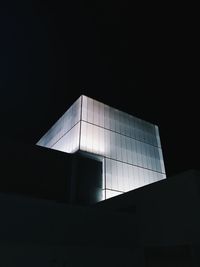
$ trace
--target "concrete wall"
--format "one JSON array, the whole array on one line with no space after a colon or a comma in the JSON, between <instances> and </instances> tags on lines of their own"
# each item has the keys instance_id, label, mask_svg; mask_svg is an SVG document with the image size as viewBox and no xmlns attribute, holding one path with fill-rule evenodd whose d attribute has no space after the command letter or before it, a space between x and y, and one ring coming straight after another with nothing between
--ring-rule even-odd
<instances>
[{"instance_id":1,"label":"concrete wall","mask_svg":"<svg viewBox=\"0 0 200 267\"><path fill-rule=\"evenodd\" d=\"M141 263L142 254L137 246L138 242L137 234L138 232L134 217L128 214L103 211L97 211L93 208L79 207L60 203L56 203L52 201L31 199L26 197L14 196L10 196L6 194L0 194L0 208L1 212L0 229L0 266L16 266L25 267L37 266L41 267L50 266L95 266L99 267L104 266L134 266L135 263L138 267L143 266Z\"/></svg>"},{"instance_id":2,"label":"concrete wall","mask_svg":"<svg viewBox=\"0 0 200 267\"><path fill-rule=\"evenodd\" d=\"M127 193L121 196L116 197L105 202L101 202L98 206L105 209L118 210L130 213L134 212L137 216L138 224L140 228L140 242L144 245L172 245L194 244L199 242L200 238L200 218L199 214L200 206L199 181L200 176L198 172L191 171L184 173L156 183Z\"/></svg>"}]
</instances>

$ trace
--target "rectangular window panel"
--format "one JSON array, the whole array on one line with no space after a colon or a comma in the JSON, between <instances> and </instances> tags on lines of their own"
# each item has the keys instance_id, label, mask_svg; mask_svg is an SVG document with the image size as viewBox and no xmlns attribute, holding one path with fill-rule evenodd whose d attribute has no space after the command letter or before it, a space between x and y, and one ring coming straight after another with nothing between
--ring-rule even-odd
<instances>
[{"instance_id":1,"label":"rectangular window panel","mask_svg":"<svg viewBox=\"0 0 200 267\"><path fill-rule=\"evenodd\" d=\"M165 169L163 157L162 150L161 148L157 149L159 150L159 156L160 160L161 168L162 173L165 173Z\"/></svg>"},{"instance_id":2,"label":"rectangular window panel","mask_svg":"<svg viewBox=\"0 0 200 267\"><path fill-rule=\"evenodd\" d=\"M52 148L53 149L69 153L73 153L79 149L79 138L80 122L77 124L66 134L56 143L54 145Z\"/></svg>"},{"instance_id":3,"label":"rectangular window panel","mask_svg":"<svg viewBox=\"0 0 200 267\"><path fill-rule=\"evenodd\" d=\"M119 115L119 111L117 110L115 110L115 122L116 132L120 133L120 128Z\"/></svg>"},{"instance_id":4,"label":"rectangular window panel","mask_svg":"<svg viewBox=\"0 0 200 267\"><path fill-rule=\"evenodd\" d=\"M134 138L135 138L135 124L134 120L131 120L130 125L131 123L130 127L131 125L130 129L131 137Z\"/></svg>"},{"instance_id":5,"label":"rectangular window panel","mask_svg":"<svg viewBox=\"0 0 200 267\"><path fill-rule=\"evenodd\" d=\"M94 118L93 120L94 115L93 106L93 100L90 98L88 98L87 103L88 103L87 110L87 121L91 123L94 123Z\"/></svg>"},{"instance_id":6,"label":"rectangular window panel","mask_svg":"<svg viewBox=\"0 0 200 267\"><path fill-rule=\"evenodd\" d=\"M57 141L71 129L74 125L80 121L80 112L81 98L80 96L68 110L69 111L65 112L62 116L49 130L38 142L37 145L38 145L51 148Z\"/></svg>"},{"instance_id":7,"label":"rectangular window panel","mask_svg":"<svg viewBox=\"0 0 200 267\"><path fill-rule=\"evenodd\" d=\"M144 178L145 180L145 184L149 184L150 183L149 178L149 170L145 169L143 169Z\"/></svg>"},{"instance_id":8,"label":"rectangular window panel","mask_svg":"<svg viewBox=\"0 0 200 267\"><path fill-rule=\"evenodd\" d=\"M129 186L129 190L130 190L134 189L133 177L133 173L132 169L133 171L133 166L132 165L128 165L128 176Z\"/></svg>"},{"instance_id":9,"label":"rectangular window panel","mask_svg":"<svg viewBox=\"0 0 200 267\"><path fill-rule=\"evenodd\" d=\"M140 142L136 140L135 142L136 148L136 150L137 164L135 165L140 166L141 166L141 153Z\"/></svg>"},{"instance_id":10,"label":"rectangular window panel","mask_svg":"<svg viewBox=\"0 0 200 267\"><path fill-rule=\"evenodd\" d=\"M104 108L105 114L105 127L106 129L110 129L110 123L109 110L109 106L105 105L105 110Z\"/></svg>"},{"instance_id":11,"label":"rectangular window panel","mask_svg":"<svg viewBox=\"0 0 200 267\"><path fill-rule=\"evenodd\" d=\"M98 109L98 102L97 101L93 101L93 122L95 125L99 125L98 124L99 119L98 121L99 114Z\"/></svg>"},{"instance_id":12,"label":"rectangular window panel","mask_svg":"<svg viewBox=\"0 0 200 267\"><path fill-rule=\"evenodd\" d=\"M87 110L88 108L87 105L88 107L87 102L88 102L87 99L89 99L85 96L82 96L82 120L87 121L88 121L87 116Z\"/></svg>"},{"instance_id":13,"label":"rectangular window panel","mask_svg":"<svg viewBox=\"0 0 200 267\"><path fill-rule=\"evenodd\" d=\"M112 108L110 108L110 130L115 131L115 124L114 113L114 109Z\"/></svg>"},{"instance_id":14,"label":"rectangular window panel","mask_svg":"<svg viewBox=\"0 0 200 267\"><path fill-rule=\"evenodd\" d=\"M157 125L155 125L155 129L156 141L157 141L156 144L158 147L161 147L160 137L159 132L159 130Z\"/></svg>"},{"instance_id":15,"label":"rectangular window panel","mask_svg":"<svg viewBox=\"0 0 200 267\"><path fill-rule=\"evenodd\" d=\"M127 163L132 164L132 157L131 152L132 154L131 147L131 139L130 138L126 138L127 153Z\"/></svg>"},{"instance_id":16,"label":"rectangular window panel","mask_svg":"<svg viewBox=\"0 0 200 267\"><path fill-rule=\"evenodd\" d=\"M127 164L125 165L124 166L124 173L123 171L124 177L124 191L126 192L130 190L129 187L130 189L129 182L129 171L128 173L129 165Z\"/></svg>"},{"instance_id":17,"label":"rectangular window panel","mask_svg":"<svg viewBox=\"0 0 200 267\"><path fill-rule=\"evenodd\" d=\"M134 166L133 169L133 176L134 188L132 189L135 189L139 187L139 178L138 171L138 167Z\"/></svg>"},{"instance_id":18,"label":"rectangular window panel","mask_svg":"<svg viewBox=\"0 0 200 267\"><path fill-rule=\"evenodd\" d=\"M104 127L104 105L103 104L99 102L99 124L98 125L102 127Z\"/></svg>"},{"instance_id":19,"label":"rectangular window panel","mask_svg":"<svg viewBox=\"0 0 200 267\"><path fill-rule=\"evenodd\" d=\"M117 190L125 192L148 184L156 181L157 173L146 169L135 166L117 161L108 159L106 159L106 165L105 172L107 176L106 184L106 188L108 189ZM162 179L162 177L159 178Z\"/></svg>"},{"instance_id":20,"label":"rectangular window panel","mask_svg":"<svg viewBox=\"0 0 200 267\"><path fill-rule=\"evenodd\" d=\"M93 123L97 125L125 135L150 144L161 147L159 134L158 127L148 122L146 122L140 119L113 108L109 107L109 106L92 99L88 97L83 96L82 110L82 114L83 120ZM87 114L86 112L87 109Z\"/></svg>"}]
</instances>

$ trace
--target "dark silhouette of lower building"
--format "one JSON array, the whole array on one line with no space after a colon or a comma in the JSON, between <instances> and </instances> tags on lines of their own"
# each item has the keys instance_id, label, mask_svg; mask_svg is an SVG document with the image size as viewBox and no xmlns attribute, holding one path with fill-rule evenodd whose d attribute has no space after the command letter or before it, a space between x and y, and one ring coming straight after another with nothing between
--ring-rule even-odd
<instances>
[{"instance_id":1,"label":"dark silhouette of lower building","mask_svg":"<svg viewBox=\"0 0 200 267\"><path fill-rule=\"evenodd\" d=\"M81 155L72 155L39 147L31 147L7 143L3 145L1 154L0 205L1 216L0 225L0 266L40 267L53 266L75 266L100 267L104 266L171 267L200 266L200 219L199 215L200 205L200 175L198 171L191 170L180 174L140 188L98 203L94 203L100 187L101 163L92 159L88 159Z\"/></svg>"},{"instance_id":2,"label":"dark silhouette of lower building","mask_svg":"<svg viewBox=\"0 0 200 267\"><path fill-rule=\"evenodd\" d=\"M102 164L101 162L84 156L80 154L70 154L36 146L22 145L24 144L5 142L1 147L1 154L0 158L1 162L1 171L4 175L0 181L0 192L12 193L10 192L41 198L69 203L85 205L91 204L97 202L101 193L102 183Z\"/></svg>"}]
</instances>

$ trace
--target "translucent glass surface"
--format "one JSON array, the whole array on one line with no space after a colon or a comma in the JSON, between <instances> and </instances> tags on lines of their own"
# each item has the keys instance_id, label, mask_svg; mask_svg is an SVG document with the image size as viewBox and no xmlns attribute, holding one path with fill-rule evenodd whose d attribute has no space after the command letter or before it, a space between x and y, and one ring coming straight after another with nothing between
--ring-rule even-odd
<instances>
[{"instance_id":1,"label":"translucent glass surface","mask_svg":"<svg viewBox=\"0 0 200 267\"><path fill-rule=\"evenodd\" d=\"M105 157L104 165L105 181L105 192L106 198L114 196L121 192L125 192L160 180L166 178L158 127L152 124L130 115L85 96L82 96L82 113L81 128L80 149L89 153L101 155Z\"/></svg>"},{"instance_id":2,"label":"translucent glass surface","mask_svg":"<svg viewBox=\"0 0 200 267\"><path fill-rule=\"evenodd\" d=\"M165 178L165 174L164 176L162 176L163 174L150 170L142 168L132 165L114 160L106 158L105 163L105 180L106 188L108 189L126 192L137 188L157 181Z\"/></svg>"},{"instance_id":3,"label":"translucent glass surface","mask_svg":"<svg viewBox=\"0 0 200 267\"><path fill-rule=\"evenodd\" d=\"M122 194L122 192L119 192L111 190L105 190L105 198L108 199L115 196Z\"/></svg>"},{"instance_id":4,"label":"translucent glass surface","mask_svg":"<svg viewBox=\"0 0 200 267\"><path fill-rule=\"evenodd\" d=\"M53 149L69 153L73 153L77 151L79 148L79 144L80 122L78 123L60 139L52 146L52 150Z\"/></svg>"},{"instance_id":5,"label":"translucent glass surface","mask_svg":"<svg viewBox=\"0 0 200 267\"><path fill-rule=\"evenodd\" d=\"M161 146L158 140L159 136L156 132L155 125L137 118L131 115L125 113L116 109L85 96L82 96L82 120L113 131L141 141L156 146Z\"/></svg>"},{"instance_id":6,"label":"translucent glass surface","mask_svg":"<svg viewBox=\"0 0 200 267\"><path fill-rule=\"evenodd\" d=\"M164 174L164 164L162 167L163 161L161 151L161 149L134 139L109 130L92 124L81 120L81 127L80 148L81 150L96 154L120 161L156 171L163 172Z\"/></svg>"},{"instance_id":7,"label":"translucent glass surface","mask_svg":"<svg viewBox=\"0 0 200 267\"><path fill-rule=\"evenodd\" d=\"M48 147L50 148L54 146L54 144L66 134L74 125L80 121L81 109L81 98L80 96L77 100L63 115L38 142L37 145Z\"/></svg>"},{"instance_id":8,"label":"translucent glass surface","mask_svg":"<svg viewBox=\"0 0 200 267\"><path fill-rule=\"evenodd\" d=\"M103 170L102 181L103 179L102 194L102 199L110 198L117 195L166 178L162 151L158 127L150 123L123 112L85 96L81 96L44 136L39 140L38 145L49 147L58 150L69 153L73 153L79 149L94 156L100 155L103 160L102 166Z\"/></svg>"}]
</instances>

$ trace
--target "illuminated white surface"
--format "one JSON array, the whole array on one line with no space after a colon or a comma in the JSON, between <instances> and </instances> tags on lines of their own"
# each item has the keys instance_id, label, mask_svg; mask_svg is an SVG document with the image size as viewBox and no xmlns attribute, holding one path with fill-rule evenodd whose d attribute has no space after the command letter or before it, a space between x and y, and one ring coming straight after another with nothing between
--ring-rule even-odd
<instances>
[{"instance_id":1,"label":"illuminated white surface","mask_svg":"<svg viewBox=\"0 0 200 267\"><path fill-rule=\"evenodd\" d=\"M37 145L38 145L50 148L54 148L55 143L62 138L71 130L74 125L80 121L81 109L81 97L79 97L74 103L61 117L47 132L38 142ZM60 147L62 152L63 151L65 149ZM69 151L64 151L67 152Z\"/></svg>"},{"instance_id":2,"label":"illuminated white surface","mask_svg":"<svg viewBox=\"0 0 200 267\"><path fill-rule=\"evenodd\" d=\"M64 152L70 153L74 153L74 152L78 151L79 147L79 143L80 127L80 122L79 122L68 132L59 140L52 146L52 149L58 150Z\"/></svg>"},{"instance_id":3,"label":"illuminated white surface","mask_svg":"<svg viewBox=\"0 0 200 267\"><path fill-rule=\"evenodd\" d=\"M79 150L95 155L99 155L103 157L103 173L102 177L103 181L102 191L102 195L106 195L106 198L114 196L120 193L126 192L157 181L166 178L158 127L152 124L118 110L85 96L81 96L57 122L53 126L40 140L37 144L68 153L73 153Z\"/></svg>"},{"instance_id":4,"label":"illuminated white surface","mask_svg":"<svg viewBox=\"0 0 200 267\"><path fill-rule=\"evenodd\" d=\"M108 199L114 197L118 195L122 194L122 192L120 192L109 190L105 190L105 195L106 193L105 198Z\"/></svg>"}]
</instances>

